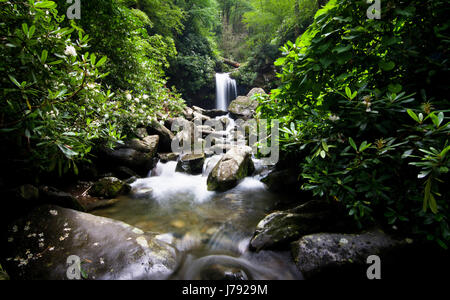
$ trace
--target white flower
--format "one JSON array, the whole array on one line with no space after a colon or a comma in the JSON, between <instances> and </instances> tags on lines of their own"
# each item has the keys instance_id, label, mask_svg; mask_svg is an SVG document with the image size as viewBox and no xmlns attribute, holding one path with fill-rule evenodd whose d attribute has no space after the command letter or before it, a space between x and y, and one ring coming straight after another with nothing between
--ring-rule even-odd
<instances>
[{"instance_id":1,"label":"white flower","mask_svg":"<svg viewBox=\"0 0 450 300\"><path fill-rule=\"evenodd\" d=\"M55 216L59 214L58 213L56 210L51 210L49 211L51 215Z\"/></svg>"},{"instance_id":2,"label":"white flower","mask_svg":"<svg viewBox=\"0 0 450 300\"><path fill-rule=\"evenodd\" d=\"M144 100L146 100L150 97L148 95L144 94L143 97Z\"/></svg>"},{"instance_id":3,"label":"white flower","mask_svg":"<svg viewBox=\"0 0 450 300\"><path fill-rule=\"evenodd\" d=\"M44 243L39 243L39 247L42 248L44 247Z\"/></svg>"},{"instance_id":4,"label":"white flower","mask_svg":"<svg viewBox=\"0 0 450 300\"><path fill-rule=\"evenodd\" d=\"M77 56L76 49L72 46L66 46L66 50L65 48L64 54L72 56Z\"/></svg>"},{"instance_id":5,"label":"white flower","mask_svg":"<svg viewBox=\"0 0 450 300\"><path fill-rule=\"evenodd\" d=\"M131 94L127 93L126 96L127 100L132 100L132 98Z\"/></svg>"},{"instance_id":6,"label":"white flower","mask_svg":"<svg viewBox=\"0 0 450 300\"><path fill-rule=\"evenodd\" d=\"M50 247L49 250L49 251L53 251L54 249L54 247Z\"/></svg>"},{"instance_id":7,"label":"white flower","mask_svg":"<svg viewBox=\"0 0 450 300\"><path fill-rule=\"evenodd\" d=\"M18 231L18 229L17 225L14 225L12 229L12 230L14 233Z\"/></svg>"},{"instance_id":8,"label":"white flower","mask_svg":"<svg viewBox=\"0 0 450 300\"><path fill-rule=\"evenodd\" d=\"M329 115L329 120L333 122L335 122L341 119L340 118L340 117L336 115L331 115L330 117Z\"/></svg>"},{"instance_id":9,"label":"white flower","mask_svg":"<svg viewBox=\"0 0 450 300\"><path fill-rule=\"evenodd\" d=\"M30 228L27 224L24 228L24 231L28 231ZM30 236L32 236L31 234Z\"/></svg>"},{"instance_id":10,"label":"white flower","mask_svg":"<svg viewBox=\"0 0 450 300\"><path fill-rule=\"evenodd\" d=\"M340 245L343 245L348 244L348 240L344 238L341 238L339 242Z\"/></svg>"},{"instance_id":11,"label":"white flower","mask_svg":"<svg viewBox=\"0 0 450 300\"><path fill-rule=\"evenodd\" d=\"M102 258L100 258L100 264L104 264L104 259Z\"/></svg>"}]
</instances>

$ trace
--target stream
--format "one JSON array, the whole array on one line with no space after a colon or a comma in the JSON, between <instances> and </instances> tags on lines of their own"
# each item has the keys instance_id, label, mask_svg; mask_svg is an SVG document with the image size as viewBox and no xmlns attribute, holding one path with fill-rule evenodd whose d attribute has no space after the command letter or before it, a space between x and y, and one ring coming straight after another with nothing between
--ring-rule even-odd
<instances>
[{"instance_id":1,"label":"stream","mask_svg":"<svg viewBox=\"0 0 450 300\"><path fill-rule=\"evenodd\" d=\"M175 172L177 162L159 163L149 174L147 178L139 179L133 183L131 194L122 198L115 206L95 211L97 215L122 221L146 231L159 233L158 238L172 245L178 249L182 258L181 266L171 279L205 280L224 279L273 280L301 279L302 275L297 270L289 252L261 251L257 253L249 250L249 243L257 224L280 202L284 200L282 196L271 193L260 180L263 175L270 171L269 167L265 166L257 159L253 158L256 171L253 176L245 178L238 186L225 192L211 192L207 190L207 179L209 174L220 159L222 155L215 155L206 159L201 176ZM217 74L217 108L222 109L228 106L229 102L235 98L236 84L227 74ZM229 124L224 133L228 144L233 144L232 132L235 128L235 122L227 116Z\"/></svg>"}]
</instances>

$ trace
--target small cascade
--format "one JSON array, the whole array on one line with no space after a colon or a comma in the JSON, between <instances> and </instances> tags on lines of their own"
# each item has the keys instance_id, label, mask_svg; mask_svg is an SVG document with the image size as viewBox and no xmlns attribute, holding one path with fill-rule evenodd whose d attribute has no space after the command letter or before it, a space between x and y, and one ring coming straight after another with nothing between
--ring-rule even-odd
<instances>
[{"instance_id":1,"label":"small cascade","mask_svg":"<svg viewBox=\"0 0 450 300\"><path fill-rule=\"evenodd\" d=\"M234 79L230 78L229 73L216 73L216 108L220 110L226 111L230 102L237 98L237 85Z\"/></svg>"}]
</instances>

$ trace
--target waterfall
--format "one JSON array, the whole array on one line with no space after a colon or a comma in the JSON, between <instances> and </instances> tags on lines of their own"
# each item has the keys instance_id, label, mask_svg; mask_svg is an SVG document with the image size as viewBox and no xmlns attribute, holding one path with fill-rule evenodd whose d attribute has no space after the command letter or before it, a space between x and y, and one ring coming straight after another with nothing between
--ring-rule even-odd
<instances>
[{"instance_id":1,"label":"waterfall","mask_svg":"<svg viewBox=\"0 0 450 300\"><path fill-rule=\"evenodd\" d=\"M237 98L237 87L235 79L230 78L229 73L216 73L216 108L220 110L227 111L229 103L233 100Z\"/></svg>"}]
</instances>

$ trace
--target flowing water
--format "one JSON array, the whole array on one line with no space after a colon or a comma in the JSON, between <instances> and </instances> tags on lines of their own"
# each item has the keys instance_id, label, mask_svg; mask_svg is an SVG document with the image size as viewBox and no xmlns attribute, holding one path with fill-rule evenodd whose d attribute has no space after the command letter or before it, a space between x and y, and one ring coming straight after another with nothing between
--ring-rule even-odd
<instances>
[{"instance_id":1,"label":"flowing water","mask_svg":"<svg viewBox=\"0 0 450 300\"><path fill-rule=\"evenodd\" d=\"M220 110L226 111L230 102L237 98L237 85L234 79L230 78L229 73L216 73L216 108Z\"/></svg>"},{"instance_id":2,"label":"flowing water","mask_svg":"<svg viewBox=\"0 0 450 300\"><path fill-rule=\"evenodd\" d=\"M264 185L258 180L258 176L246 178L235 188L224 193L208 192L206 185L207 176L211 169L206 167L203 175L194 176L175 172L176 162L170 162L166 164L159 163L148 178L140 179L132 184L133 190L131 196L123 198L116 206L94 212L98 215L120 220L146 231L162 233L159 238L175 246L183 256L182 266L172 279L214 279L217 273L242 274L238 277L253 279L298 279L302 276L296 271L289 253L266 251L255 253L248 249L250 239L257 224L281 198L267 191ZM217 161L219 157L213 156L205 163Z\"/></svg>"},{"instance_id":3,"label":"flowing water","mask_svg":"<svg viewBox=\"0 0 450 300\"><path fill-rule=\"evenodd\" d=\"M280 202L284 200L282 196L271 193L259 179L271 169L254 158L255 175L245 178L235 188L223 193L207 191L207 177L222 156L216 155L207 159L203 168L203 174L196 176L175 172L177 162L160 163L150 172L147 178L139 179L132 184L132 194L121 199L115 206L96 211L94 214L123 221L145 231L161 233L158 238L174 246L179 250L182 261L181 266L171 279L186 279L191 280L204 279L209 280L226 278L231 279L269 280L286 279L302 279L301 275L296 269L289 252L260 251L256 253L249 250L249 243L258 222ZM232 143L233 139L232 132L235 128L235 122L229 118L227 127L223 133L226 137L227 142ZM225 78L229 78L227 74L217 74L224 86ZM221 109L223 103L219 102L217 108ZM225 89L219 99L224 99Z\"/></svg>"}]
</instances>

